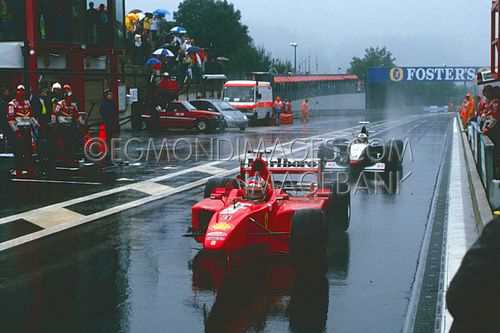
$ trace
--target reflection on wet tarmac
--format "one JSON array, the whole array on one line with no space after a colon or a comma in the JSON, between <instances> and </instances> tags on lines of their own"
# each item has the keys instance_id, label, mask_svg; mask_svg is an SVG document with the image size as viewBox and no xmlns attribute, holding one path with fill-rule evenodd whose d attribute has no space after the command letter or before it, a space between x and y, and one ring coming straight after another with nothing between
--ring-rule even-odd
<instances>
[{"instance_id":1,"label":"reflection on wet tarmac","mask_svg":"<svg viewBox=\"0 0 500 333\"><path fill-rule=\"evenodd\" d=\"M208 291L216 292L215 300L211 308L207 308L206 304L198 305L203 308L205 332L209 333L240 332L260 332L265 330L269 316L275 317L280 316L288 319L290 331L299 333L306 332L324 332L328 315L329 293L329 284L325 275L317 274L296 274L289 261L285 259L240 258L237 263L228 263L225 256L200 251L190 264L193 272L193 292ZM337 233L330 230L328 251L329 273L336 279L344 280L348 275L349 255L349 237L347 233Z\"/></svg>"},{"instance_id":2,"label":"reflection on wet tarmac","mask_svg":"<svg viewBox=\"0 0 500 333\"><path fill-rule=\"evenodd\" d=\"M190 209L203 195L203 188L194 189L96 221L90 224L0 255L0 317L3 331L73 332L77 327L86 332L235 332L396 332L401 330L434 189L445 141L451 118L446 115L421 116L412 127L394 127L384 134L396 137L409 137L414 145L415 163L405 160L403 173L413 172L412 176L402 183L399 193L359 191L352 196L352 221L348 233L330 234L329 269L325 276L296 276L287 260L270 260L227 267L224 259L202 259L203 254L191 249L193 241L181 237L190 224ZM399 115L371 112L344 114L329 119L325 117L304 126L304 135L314 135L355 125L358 120L389 118ZM224 133L224 137L231 140L239 136L278 138L283 141L297 136L301 129L300 124L290 129L253 129L244 135L237 132ZM54 192L48 202L85 190L80 187L30 186L22 192L33 201L44 200L44 191ZM163 169L164 164L136 167L126 177L139 180L172 171ZM3 196L2 203L15 208L0 207L0 212L5 216L18 209L15 198ZM198 179L188 177L182 181L192 182ZM179 169L185 168L189 164L178 164ZM210 141L210 136L199 137ZM10 190L15 186L8 184Z\"/></svg>"}]
</instances>

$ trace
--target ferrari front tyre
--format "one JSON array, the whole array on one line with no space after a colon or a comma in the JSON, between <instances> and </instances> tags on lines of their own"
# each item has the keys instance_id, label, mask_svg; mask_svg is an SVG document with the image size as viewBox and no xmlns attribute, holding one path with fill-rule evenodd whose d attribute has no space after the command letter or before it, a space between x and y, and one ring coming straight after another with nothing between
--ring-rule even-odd
<instances>
[{"instance_id":1,"label":"ferrari front tyre","mask_svg":"<svg viewBox=\"0 0 500 333\"><path fill-rule=\"evenodd\" d=\"M327 264L327 228L324 221L323 213L319 210L306 210L297 210L292 217L290 233L290 252L292 263L297 271L303 273L325 273Z\"/></svg>"},{"instance_id":2,"label":"ferrari front tyre","mask_svg":"<svg viewBox=\"0 0 500 333\"><path fill-rule=\"evenodd\" d=\"M217 177L215 178L210 178L207 183L205 187L204 194L204 198L209 198L214 190L217 188L225 188L228 182L234 180L233 185L234 186L236 182L233 178L229 177Z\"/></svg>"}]
</instances>

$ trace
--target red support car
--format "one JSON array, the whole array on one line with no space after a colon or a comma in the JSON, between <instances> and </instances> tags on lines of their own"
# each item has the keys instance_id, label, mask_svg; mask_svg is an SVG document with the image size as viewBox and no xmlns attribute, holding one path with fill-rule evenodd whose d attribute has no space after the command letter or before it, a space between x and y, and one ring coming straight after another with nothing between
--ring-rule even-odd
<instances>
[{"instance_id":1,"label":"red support car","mask_svg":"<svg viewBox=\"0 0 500 333\"><path fill-rule=\"evenodd\" d=\"M192 226L186 236L194 237L198 243L202 243L204 250L225 253L228 258L233 255L249 254L256 255L291 255L295 267L322 267L317 263L324 263L326 258L327 234L325 229L329 226L346 231L349 225L350 215L350 194L348 186L343 187L333 183L328 183L320 161L314 160L295 162L282 158L266 161L260 157L242 162L241 173L236 179L224 178L211 178L206 186L204 199L192 208ZM307 177L313 177L315 181L303 182ZM291 193L304 195L292 197Z\"/></svg>"},{"instance_id":2,"label":"red support car","mask_svg":"<svg viewBox=\"0 0 500 333\"><path fill-rule=\"evenodd\" d=\"M218 113L209 111L199 110L187 101L174 101L167 104L165 108L158 107L158 109L144 114L142 116L149 128L161 128L165 127L172 128L195 128L201 132L212 132L223 127L223 117Z\"/></svg>"}]
</instances>

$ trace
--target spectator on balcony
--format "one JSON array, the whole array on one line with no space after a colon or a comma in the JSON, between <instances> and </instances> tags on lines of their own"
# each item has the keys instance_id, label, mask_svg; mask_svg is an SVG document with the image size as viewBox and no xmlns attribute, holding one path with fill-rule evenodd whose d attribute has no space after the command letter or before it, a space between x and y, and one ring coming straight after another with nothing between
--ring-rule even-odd
<instances>
[{"instance_id":1,"label":"spectator on balcony","mask_svg":"<svg viewBox=\"0 0 500 333\"><path fill-rule=\"evenodd\" d=\"M108 26L110 21L109 16L104 4L101 4L97 13L96 19L97 31L97 42L100 44L106 43L109 39Z\"/></svg>"},{"instance_id":2,"label":"spectator on balcony","mask_svg":"<svg viewBox=\"0 0 500 333\"><path fill-rule=\"evenodd\" d=\"M97 42L97 18L98 12L96 8L93 6L95 6L94 2L90 2L89 4L89 8L87 11L86 24L87 22L87 33L88 43L94 46Z\"/></svg>"},{"instance_id":3,"label":"spectator on balcony","mask_svg":"<svg viewBox=\"0 0 500 333\"><path fill-rule=\"evenodd\" d=\"M151 41L152 39L153 48L157 48L158 44L158 33L160 22L161 22L159 16L155 15L154 15L152 20L150 28L151 32Z\"/></svg>"},{"instance_id":4,"label":"spectator on balcony","mask_svg":"<svg viewBox=\"0 0 500 333\"><path fill-rule=\"evenodd\" d=\"M142 62L144 62L146 58L146 56L150 54L152 50L151 49L151 45L150 32L147 30L143 29L142 32L141 36L142 40L142 46L143 50L142 51L143 57Z\"/></svg>"},{"instance_id":5,"label":"spectator on balcony","mask_svg":"<svg viewBox=\"0 0 500 333\"><path fill-rule=\"evenodd\" d=\"M137 28L135 32L134 39L134 64L137 65L142 65L143 63L143 47L142 32L141 28Z\"/></svg>"},{"instance_id":6,"label":"spectator on balcony","mask_svg":"<svg viewBox=\"0 0 500 333\"><path fill-rule=\"evenodd\" d=\"M152 40L152 36L151 27L153 23L153 21L152 14L148 13L147 12L146 16L143 21L143 29L147 32L148 36L149 39Z\"/></svg>"}]
</instances>

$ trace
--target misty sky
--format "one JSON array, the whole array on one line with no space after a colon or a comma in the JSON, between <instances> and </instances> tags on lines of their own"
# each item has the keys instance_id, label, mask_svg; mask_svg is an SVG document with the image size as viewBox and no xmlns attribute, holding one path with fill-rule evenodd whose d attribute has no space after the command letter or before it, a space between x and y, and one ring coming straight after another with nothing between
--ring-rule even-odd
<instances>
[{"instance_id":1,"label":"misty sky","mask_svg":"<svg viewBox=\"0 0 500 333\"><path fill-rule=\"evenodd\" d=\"M339 66L345 71L353 55L362 56L365 48L371 46L385 46L392 51L400 66L485 65L489 64L490 17L489 10L492 1L452 0L302 0L230 0L242 13L243 23L247 25L256 44L263 45L276 57L293 60L293 50L288 44L292 41L299 43L298 62L311 58L311 69L314 73L317 56L320 72L336 72ZM138 8L151 11L158 8L175 11L181 0L126 0L127 10Z\"/></svg>"}]
</instances>

